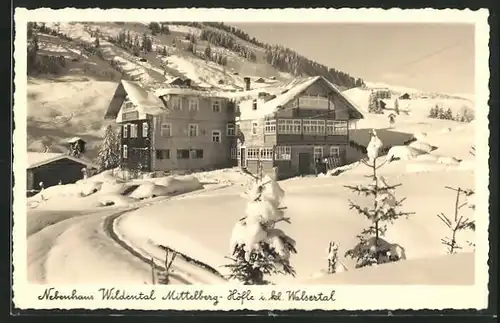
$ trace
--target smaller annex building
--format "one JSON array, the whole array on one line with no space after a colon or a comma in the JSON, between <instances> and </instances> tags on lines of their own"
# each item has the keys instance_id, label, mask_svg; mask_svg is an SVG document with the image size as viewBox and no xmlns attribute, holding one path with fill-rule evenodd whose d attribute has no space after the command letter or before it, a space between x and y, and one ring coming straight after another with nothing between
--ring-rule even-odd
<instances>
[{"instance_id":1,"label":"smaller annex building","mask_svg":"<svg viewBox=\"0 0 500 323\"><path fill-rule=\"evenodd\" d=\"M28 162L27 167L27 191L40 190L40 184L42 181L44 189L45 188L56 185L60 183L65 184L73 183L83 178L85 170L96 168L96 166L90 162L83 159L74 157L64 153L50 153L28 152L27 157Z\"/></svg>"}]
</instances>

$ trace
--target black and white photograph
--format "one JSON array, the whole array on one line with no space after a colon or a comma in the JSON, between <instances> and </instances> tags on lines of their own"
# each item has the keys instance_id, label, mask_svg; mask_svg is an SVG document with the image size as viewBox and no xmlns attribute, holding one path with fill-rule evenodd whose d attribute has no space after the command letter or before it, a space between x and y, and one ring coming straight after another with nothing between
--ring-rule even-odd
<instances>
[{"instance_id":1,"label":"black and white photograph","mask_svg":"<svg viewBox=\"0 0 500 323\"><path fill-rule=\"evenodd\" d=\"M14 304L23 308L248 309L299 309L484 308L488 293L488 80L488 11L392 10L261 10L185 9L141 10L17 9L15 14L14 173ZM415 289L415 299L400 294Z\"/></svg>"}]
</instances>

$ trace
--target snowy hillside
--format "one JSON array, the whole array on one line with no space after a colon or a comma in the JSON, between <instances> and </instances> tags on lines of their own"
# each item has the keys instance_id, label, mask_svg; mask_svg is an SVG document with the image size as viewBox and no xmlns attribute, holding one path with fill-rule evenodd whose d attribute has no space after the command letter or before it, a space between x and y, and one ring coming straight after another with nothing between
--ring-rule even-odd
<instances>
[{"instance_id":1,"label":"snowy hillside","mask_svg":"<svg viewBox=\"0 0 500 323\"><path fill-rule=\"evenodd\" d=\"M74 136L80 136L88 142L88 157L94 157L105 126L103 116L118 80L122 78L139 81L146 87L158 88L176 77L189 77L195 85L221 91L238 91L245 88L244 77L250 77L252 90L291 80L292 75L278 70L266 61L264 47L242 39L212 25L165 23L168 32L157 32L153 35L148 23L71 22L67 23L48 23L34 29L38 38L38 55L65 56L65 63L56 74L39 73L30 76L28 83L28 150L43 151L47 149L54 152L66 151L64 141ZM401 103L401 110L411 110L411 117L398 116L398 125L406 119L425 118L429 109L437 104L457 112L464 106L473 106L473 102L447 96L427 96L417 90L377 83L367 83L367 87L350 89L346 93L364 112L368 103L369 89L379 87L389 87L395 96L410 91L416 100ZM226 35L238 45L233 50L217 45L220 37L210 43L201 37L206 30ZM379 115L371 115L362 122L368 127L380 126L386 128L387 118ZM150 39L150 51L133 52L126 43L143 43ZM255 58L250 60L242 56L243 47L255 54ZM204 59L208 50L216 59ZM225 62L222 66L217 59ZM388 102L390 109L394 103Z\"/></svg>"},{"instance_id":2,"label":"snowy hillside","mask_svg":"<svg viewBox=\"0 0 500 323\"><path fill-rule=\"evenodd\" d=\"M88 157L95 157L95 149L102 137L105 126L103 116L118 81L122 78L137 80L147 87L160 87L175 77L190 77L195 85L227 91L241 90L245 86L244 77L252 77L251 88L257 88L290 78L290 75L278 71L263 60L262 48L255 62L250 61L225 48L211 44L211 52L227 56L227 64L223 66L209 60L205 60L187 50L187 35L199 36L201 32L199 28L182 25L168 24L169 33L152 35L147 23L75 23L45 23L43 32L37 32L38 55L64 56L65 63L56 74L43 73L29 76L28 87L28 149L34 151L44 151L48 147L51 152L67 151L64 141L76 135L81 137L88 142ZM119 37L120 33L126 33L128 37L142 39L146 34L152 41L152 50L146 53L142 52L137 55L109 40ZM209 43L198 39L196 44L198 53L203 52ZM98 51L94 51L97 37L99 42ZM262 76L265 82L252 82Z\"/></svg>"}]
</instances>

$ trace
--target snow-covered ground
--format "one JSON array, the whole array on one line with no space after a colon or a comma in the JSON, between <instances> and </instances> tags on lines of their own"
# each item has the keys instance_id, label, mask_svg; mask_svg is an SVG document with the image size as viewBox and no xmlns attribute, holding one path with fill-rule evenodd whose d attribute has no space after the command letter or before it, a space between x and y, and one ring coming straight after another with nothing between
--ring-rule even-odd
<instances>
[{"instance_id":1,"label":"snow-covered ground","mask_svg":"<svg viewBox=\"0 0 500 323\"><path fill-rule=\"evenodd\" d=\"M109 173L103 173L77 184L46 188L43 201L39 195L29 199L28 224L29 272L33 281L46 282L70 280L73 276L78 282L115 281L147 282L150 274L148 265L136 259L151 259L161 265L164 254L159 245L168 247L223 274L228 274L223 265L228 264L230 236L234 223L245 214L246 200L241 196L251 178L235 168L188 175L128 181L122 181ZM473 257L448 257L440 240L449 233L436 215L441 212L452 215L455 195L444 186L475 188L475 158L469 152L475 140L475 123L464 124L451 121L412 119L408 117L405 121L399 121L395 130L413 134L419 139L414 147L434 146L438 148L428 153L420 152L410 159L388 163L378 170L378 174L385 177L389 184L403 184L396 191L397 198L407 197L402 210L416 213L407 219L401 219L389 227L385 240L404 246L407 259L426 268L420 279L402 279L409 283L433 283L443 275L439 268L447 268L457 262L471 262ZM297 274L295 278L288 276L273 276L272 281L285 284L306 282L319 283L325 279L322 274L328 265L326 260L328 243L333 240L339 244L341 256L356 243L356 236L367 224L366 220L349 208L348 199L368 206L369 200L351 193L344 185L366 184L369 168L359 163L337 176L326 176L294 178L279 183L286 193L283 203L287 208L286 213L291 219L291 224L282 223L278 226L296 240L298 253L290 257ZM360 278L352 260L342 258L349 272L332 278L334 282L377 284L383 281L385 267L389 273L407 270L404 263L383 265L366 271L369 277ZM221 278L205 268L190 264L182 257L177 266L179 283L190 282L215 284L224 282ZM56 266L58 261L68 263L67 257L73 261L102 262L95 270L86 272L75 269L76 265ZM460 232L458 239L465 252L473 251L466 242L475 240L473 231ZM424 263L439 259L443 266L438 266L434 277ZM130 250L125 252L114 244L109 230ZM470 271L465 266L462 284L470 282ZM376 116L368 115L372 126L383 125ZM129 257L131 262L129 275L122 267ZM472 210L464 208L464 214L474 219ZM86 244L80 248L68 248L78 243ZM117 217L106 226L105 221ZM113 276L113 270L118 270L118 276ZM180 193L188 193L180 196L171 196ZM138 200L153 195L157 197ZM83 243L86 238L92 243Z\"/></svg>"},{"instance_id":2,"label":"snow-covered ground","mask_svg":"<svg viewBox=\"0 0 500 323\"><path fill-rule=\"evenodd\" d=\"M40 283L88 283L105 282L142 283L150 281L151 269L147 261L152 259L157 265L161 265L164 254L159 245L167 246L186 256L176 261L175 283L224 283L219 276L187 261L192 258L222 273L228 273L222 266L228 263L230 236L234 223L244 215L246 200L241 196L250 179L240 171L229 169L180 176L124 181L108 173L104 173L76 184L47 188L43 193L28 199L27 229L29 281ZM391 183L403 183L396 192L397 197L406 197L403 209L416 214L390 225L385 240L404 246L408 261L355 271L352 260L342 258L349 272L325 277L327 246L332 239L340 244L340 256L356 243L356 235L368 224L361 216L349 209L348 198L362 204L370 201L351 192L343 186L367 183L368 168L362 164L349 165L341 175L294 178L279 183L286 193L284 204L291 223L278 225L297 241L298 254L292 255L291 262L297 272L297 277L277 276L270 278L277 283L317 283L389 284L387 277L399 277L398 283L428 284L452 282L469 284L473 275L473 255L467 247L460 255L448 256L440 240L449 232L435 214L453 212L454 194L444 186L475 187L475 158L468 153L475 142L475 123L465 124L452 121L426 118L430 108L439 105L456 113L463 107L474 109L474 99L463 100L445 96L423 98L419 91L402 87L389 87L396 92L417 93L413 100L399 100L400 114L391 130L415 135L421 148L425 144L437 147L435 151L408 154L409 160L389 162L377 171ZM103 116L116 86L115 82L103 82L89 78L69 81L64 77L57 82L30 78L28 86L28 148L37 152L49 147L53 152L66 150L64 140L77 135L86 140L89 152L94 151L100 141L104 127ZM171 55L167 58L151 57L145 62L106 41L105 36L116 36L122 27L113 24L61 23L49 26L81 41L93 44L90 32L98 27L103 37L101 47L105 59L119 61L126 73L146 84L181 75L191 78L197 84L227 90L244 87L243 77L250 75L187 55L182 55L168 43L155 40L153 46L166 46ZM105 65L94 57L89 58L67 44L47 35L40 49L71 57L80 56L100 69ZM383 129L389 126L387 113L382 115L367 114L357 125L358 129ZM368 105L369 89L354 88L344 92L366 114ZM181 33L199 33L198 28L169 24L170 31ZM459 242L465 247L468 241L475 241L473 232L460 233ZM175 71L179 75L164 75L157 62L166 60L169 71ZM460 268L455 273L464 279L458 280L445 274L454 268ZM251 82L254 90L270 84ZM385 145L403 145L388 138ZM289 79L291 75L276 72L277 76ZM382 84L369 83L368 87L386 87ZM468 216L475 218L471 209L464 209ZM145 25L132 32L141 35ZM393 108L394 100L388 100L388 109ZM246 63L249 71L256 66Z\"/></svg>"},{"instance_id":3,"label":"snow-covered ground","mask_svg":"<svg viewBox=\"0 0 500 323\"><path fill-rule=\"evenodd\" d=\"M248 176L237 170L229 169L190 175L140 179L125 181L118 176L119 172L107 171L73 184L61 185L50 187L27 200L27 211L26 233L28 241L28 280L33 283L86 283L111 282L137 283L150 282L151 268L145 261L153 258L146 254L133 254L125 248L127 239L114 231L114 219L125 212L129 212L137 208L158 203L170 199L179 198L184 194L214 190L231 185L240 185L248 180ZM184 283L189 282L206 283L205 276L213 280L222 280L216 276L207 273L179 258L174 266L174 283ZM164 259L162 254L154 260L157 265L161 265ZM93 264L101 261L90 270L81 264Z\"/></svg>"}]
</instances>

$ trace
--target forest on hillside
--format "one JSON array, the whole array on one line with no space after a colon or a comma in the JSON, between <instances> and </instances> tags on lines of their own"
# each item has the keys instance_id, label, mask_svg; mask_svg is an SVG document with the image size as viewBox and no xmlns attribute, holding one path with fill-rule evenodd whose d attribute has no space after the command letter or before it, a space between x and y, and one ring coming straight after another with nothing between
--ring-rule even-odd
<instances>
[{"instance_id":1,"label":"forest on hillside","mask_svg":"<svg viewBox=\"0 0 500 323\"><path fill-rule=\"evenodd\" d=\"M289 73L295 76L312 76L321 75L336 85L343 86L348 88L364 86L365 84L363 80L352 76L347 73L326 66L309 59L288 48L278 45L271 45L258 41L255 37L251 37L246 33L235 27L227 25L221 22L170 22L174 24L184 25L198 28L202 30L200 38L214 45L226 48L234 52L250 61L256 61L256 55L254 49L247 45L238 42L236 38L243 40L260 47L265 50L265 58L268 63L280 71ZM213 27L221 31L210 29L206 27Z\"/></svg>"}]
</instances>

